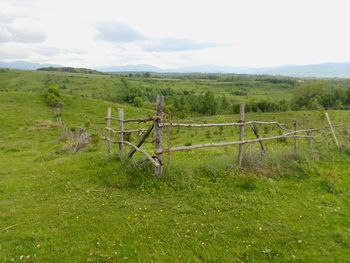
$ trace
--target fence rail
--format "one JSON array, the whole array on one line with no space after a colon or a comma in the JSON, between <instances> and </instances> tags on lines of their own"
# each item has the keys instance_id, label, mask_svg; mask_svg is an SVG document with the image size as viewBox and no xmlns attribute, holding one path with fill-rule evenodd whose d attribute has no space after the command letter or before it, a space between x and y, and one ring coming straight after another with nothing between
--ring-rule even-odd
<instances>
[{"instance_id":1,"label":"fence rail","mask_svg":"<svg viewBox=\"0 0 350 263\"><path fill-rule=\"evenodd\" d=\"M189 151L202 148L219 147L238 145L238 165L241 166L244 154L244 144L259 143L262 155L267 151L263 142L268 141L290 138L294 139L294 148L297 149L298 145L298 139L306 139L310 152L312 149L312 141L320 143L327 140L330 134L337 147L340 147L335 128L350 125L350 123L345 123L333 125L327 112L325 118L327 122L327 126L318 128L298 129L298 123L294 118L291 129L287 128L285 124L275 121L245 121L245 112L243 102L240 106L239 122L217 123L175 123L167 121L163 118L164 96L157 96L157 100L155 116L144 118L128 119L124 119L124 112L122 108L118 109L118 118L112 117L111 108L107 108L106 127L106 136L101 137L107 142L107 154L111 155L111 144L118 144L118 155L121 160L124 156L123 151L124 145L131 146L126 158L132 158L136 151L143 154L146 158L154 167L154 172L156 176L162 176L163 167L162 154L169 154L174 152ZM235 141L208 143L184 146L171 147L169 141L168 148L163 149L163 128L179 127L188 128L231 127L239 127L239 140ZM259 132L258 125L268 125L276 127L283 134L267 137L261 137ZM151 134L153 130L154 151L153 155L140 148ZM134 129L124 130L124 123L146 123L150 121L151 125L147 128ZM124 134L130 134L135 132L140 136L136 145L124 139ZM245 138L245 128L250 126L256 138L252 139ZM118 130L112 128L111 123L112 119L118 121ZM118 139L114 141L111 137L112 134L116 134ZM319 136L324 138L320 140Z\"/></svg>"},{"instance_id":2,"label":"fence rail","mask_svg":"<svg viewBox=\"0 0 350 263\"><path fill-rule=\"evenodd\" d=\"M109 142L117 144L121 143L126 144L130 146L137 151L145 155L145 156L151 163L157 167L160 166L159 162L156 161L150 154L136 146L131 143L127 141L115 141L110 139L106 137L101 137L105 140Z\"/></svg>"},{"instance_id":3,"label":"fence rail","mask_svg":"<svg viewBox=\"0 0 350 263\"><path fill-rule=\"evenodd\" d=\"M126 120L118 118L111 117L107 117L104 119L109 120L114 120L121 121L125 123L134 122L138 123L142 123L146 122L155 121L158 117L141 118L137 119L128 119Z\"/></svg>"},{"instance_id":4,"label":"fence rail","mask_svg":"<svg viewBox=\"0 0 350 263\"><path fill-rule=\"evenodd\" d=\"M296 138L294 137L301 138L315 138L312 136L306 136L308 135L303 136L297 135L292 135L295 133L290 133L289 135L287 134L283 135L264 138L250 139L237 141L227 142L212 143L200 144L188 146L181 146L163 150L158 153L166 153L183 151L187 151L195 149L204 148L215 147L219 147L235 145L242 145L250 143L262 142L264 141L275 140L283 138Z\"/></svg>"},{"instance_id":5,"label":"fence rail","mask_svg":"<svg viewBox=\"0 0 350 263\"><path fill-rule=\"evenodd\" d=\"M122 133L136 133L141 134L145 132L147 130L145 129L140 129L128 130L118 131L114 129L107 127L105 127L105 130L110 131L113 133L117 134Z\"/></svg>"}]
</instances>

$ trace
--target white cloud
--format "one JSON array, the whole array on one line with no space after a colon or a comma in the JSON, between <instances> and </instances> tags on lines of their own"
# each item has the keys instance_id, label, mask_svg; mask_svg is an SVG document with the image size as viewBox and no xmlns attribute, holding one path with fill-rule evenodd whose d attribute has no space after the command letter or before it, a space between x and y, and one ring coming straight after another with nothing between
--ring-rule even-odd
<instances>
[{"instance_id":1,"label":"white cloud","mask_svg":"<svg viewBox=\"0 0 350 263\"><path fill-rule=\"evenodd\" d=\"M35 52L38 54L49 57L56 56L60 54L61 52L61 50L57 48L53 47L41 46L37 46L39 47L34 47L33 50Z\"/></svg>"},{"instance_id":2,"label":"white cloud","mask_svg":"<svg viewBox=\"0 0 350 263\"><path fill-rule=\"evenodd\" d=\"M46 35L42 32L30 29L22 28L17 28L13 26L9 25L11 26L4 26L0 27L0 42L10 42L31 43L39 43L45 41L46 37Z\"/></svg>"},{"instance_id":3,"label":"white cloud","mask_svg":"<svg viewBox=\"0 0 350 263\"><path fill-rule=\"evenodd\" d=\"M8 41L22 42L24 46L12 48L15 54L21 49L26 50L26 55L22 58L38 62L42 61L75 66L103 66L140 63L164 67L190 66L197 64L212 64L238 66L272 66L282 64L301 64L350 61L350 37L347 33L350 17L347 13L350 8L350 2L345 0L264 0L226 0L206 1L184 0L151 0L147 1L131 0L102 0L98 1L68 0L55 1L39 0L1 0L0 5L0 50L6 49L6 59L10 60ZM0 60L5 58L0 52ZM41 46L49 49L39 50ZM119 21L107 23L102 21ZM67 52L73 50L80 52Z\"/></svg>"},{"instance_id":4,"label":"white cloud","mask_svg":"<svg viewBox=\"0 0 350 263\"><path fill-rule=\"evenodd\" d=\"M114 42L120 43L121 42L127 42L125 43L132 42L146 40L147 38L137 31L129 26L125 24L113 21L108 21L110 22L103 22L97 23L96 27L98 33L96 37L97 39Z\"/></svg>"},{"instance_id":5,"label":"white cloud","mask_svg":"<svg viewBox=\"0 0 350 263\"><path fill-rule=\"evenodd\" d=\"M189 39L181 38L160 38L160 39L148 37L142 34L133 28L127 25L118 22L112 21L100 23L96 24L97 34L96 39L107 41L118 44L125 43L136 43L141 49L145 51L162 52L169 52L190 50L208 48L217 46L217 44L211 43L202 43L193 41Z\"/></svg>"},{"instance_id":6,"label":"white cloud","mask_svg":"<svg viewBox=\"0 0 350 263\"><path fill-rule=\"evenodd\" d=\"M16 15L12 14L0 13L0 24L7 23L5 24L12 22L14 19L15 21Z\"/></svg>"},{"instance_id":7,"label":"white cloud","mask_svg":"<svg viewBox=\"0 0 350 263\"><path fill-rule=\"evenodd\" d=\"M9 42L32 43L37 43L45 41L46 37L45 33L39 30L26 25L31 23L30 19L24 17L20 15L12 13L5 13L0 15L0 42Z\"/></svg>"},{"instance_id":8,"label":"white cloud","mask_svg":"<svg viewBox=\"0 0 350 263\"><path fill-rule=\"evenodd\" d=\"M171 38L166 38L162 39L154 39L150 41L147 41L142 44L144 51L165 52L182 51L200 49L209 48L218 46L218 44L212 43L205 43L195 42L189 39Z\"/></svg>"}]
</instances>

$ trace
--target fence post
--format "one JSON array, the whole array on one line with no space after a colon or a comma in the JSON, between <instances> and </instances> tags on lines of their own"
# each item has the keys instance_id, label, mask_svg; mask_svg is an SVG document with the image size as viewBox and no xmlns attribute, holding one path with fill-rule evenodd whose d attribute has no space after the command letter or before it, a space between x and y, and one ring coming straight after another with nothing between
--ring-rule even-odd
<instances>
[{"instance_id":1,"label":"fence post","mask_svg":"<svg viewBox=\"0 0 350 263\"><path fill-rule=\"evenodd\" d=\"M123 140L123 136L124 122L124 112L123 108L118 108L118 142L119 140L118 147L118 156L120 160L122 159L123 155L123 146L124 146L122 142Z\"/></svg>"},{"instance_id":2,"label":"fence post","mask_svg":"<svg viewBox=\"0 0 350 263\"><path fill-rule=\"evenodd\" d=\"M333 137L337 147L339 147L339 143L336 136L334 129L329 116L327 112L325 114L326 118L331 130Z\"/></svg>"},{"instance_id":3,"label":"fence post","mask_svg":"<svg viewBox=\"0 0 350 263\"><path fill-rule=\"evenodd\" d=\"M294 150L297 151L298 142L297 135L296 133L294 135ZM293 119L292 123L294 130L295 133L297 131L298 127L298 124L296 119Z\"/></svg>"},{"instance_id":4,"label":"fence post","mask_svg":"<svg viewBox=\"0 0 350 263\"><path fill-rule=\"evenodd\" d=\"M155 157L157 158L157 162L160 164L158 167L155 167L155 175L159 177L163 176L162 175L163 166L162 159L162 127L160 127L160 125L162 121L162 112L164 104L164 98L165 97L157 95L156 112L156 119L154 125L155 153Z\"/></svg>"},{"instance_id":5,"label":"fence post","mask_svg":"<svg viewBox=\"0 0 350 263\"><path fill-rule=\"evenodd\" d=\"M252 130L255 135L257 139L260 139L261 138L259 132L258 126L256 124L252 124L251 126ZM259 141L261 151L261 155L264 155L266 152L266 150L264 146L263 141Z\"/></svg>"},{"instance_id":6,"label":"fence post","mask_svg":"<svg viewBox=\"0 0 350 263\"><path fill-rule=\"evenodd\" d=\"M311 135L312 137L312 132L310 130L307 132L308 140L307 138L308 142L308 149L311 154L312 152L312 140Z\"/></svg>"},{"instance_id":7,"label":"fence post","mask_svg":"<svg viewBox=\"0 0 350 263\"><path fill-rule=\"evenodd\" d=\"M241 103L240 106L239 121L240 123L244 123L245 108L245 104L243 103ZM242 165L243 155L243 144L239 144L238 161L238 166L240 166ZM244 125L240 125L240 131L239 140L242 141L244 140Z\"/></svg>"},{"instance_id":8,"label":"fence post","mask_svg":"<svg viewBox=\"0 0 350 263\"><path fill-rule=\"evenodd\" d=\"M110 107L107 110L106 121L107 129L108 127L107 134L107 138L108 140L106 141L107 147L107 156L108 158L111 152L111 143L110 141L111 137L110 139L111 131L109 130L111 127L111 115L112 111Z\"/></svg>"}]
</instances>

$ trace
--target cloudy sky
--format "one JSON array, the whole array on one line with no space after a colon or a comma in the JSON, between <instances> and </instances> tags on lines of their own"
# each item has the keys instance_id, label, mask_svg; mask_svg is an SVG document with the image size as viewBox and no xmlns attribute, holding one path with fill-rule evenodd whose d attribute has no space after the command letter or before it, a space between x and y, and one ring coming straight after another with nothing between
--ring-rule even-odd
<instances>
[{"instance_id":1,"label":"cloudy sky","mask_svg":"<svg viewBox=\"0 0 350 263\"><path fill-rule=\"evenodd\" d=\"M148 64L165 68L172 68L208 64L236 66L262 67L289 64L311 64L327 62L350 62L350 36L349 32L350 20L350 1L346 0L219 0L212 1L188 0L122 0L0 0L0 61L24 60L34 62L96 68L97 67L133 64Z\"/></svg>"}]
</instances>

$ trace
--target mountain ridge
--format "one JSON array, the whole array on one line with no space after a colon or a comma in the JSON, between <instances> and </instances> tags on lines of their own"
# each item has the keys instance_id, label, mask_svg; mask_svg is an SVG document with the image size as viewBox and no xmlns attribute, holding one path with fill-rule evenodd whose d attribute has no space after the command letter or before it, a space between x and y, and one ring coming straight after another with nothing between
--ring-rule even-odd
<instances>
[{"instance_id":1,"label":"mountain ridge","mask_svg":"<svg viewBox=\"0 0 350 263\"><path fill-rule=\"evenodd\" d=\"M134 72L144 72L167 73L207 73L240 74L267 75L271 75L295 77L318 78L350 78L350 62L346 63L342 63L328 62L329 63L302 65L284 65L273 67L263 67L259 68L247 67L219 66L221 65L200 65L176 68L174 69L166 69L146 64L137 64L103 67L96 67L92 69L107 73ZM40 68L55 67L61 67L63 66L52 64L47 64L33 63L25 61L16 61L12 62L0 62L0 68L6 68L26 70L36 70Z\"/></svg>"}]
</instances>

